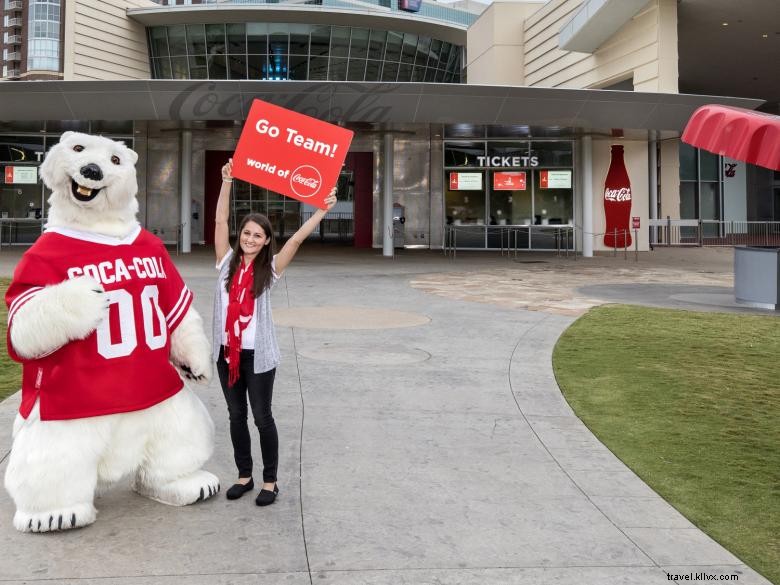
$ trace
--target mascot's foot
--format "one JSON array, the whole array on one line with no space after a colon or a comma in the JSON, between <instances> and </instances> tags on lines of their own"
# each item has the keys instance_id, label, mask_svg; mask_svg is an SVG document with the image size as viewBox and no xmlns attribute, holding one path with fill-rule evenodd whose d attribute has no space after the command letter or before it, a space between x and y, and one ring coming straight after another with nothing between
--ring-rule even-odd
<instances>
[{"instance_id":1,"label":"mascot's foot","mask_svg":"<svg viewBox=\"0 0 780 585\"><path fill-rule=\"evenodd\" d=\"M82 527L93 523L96 518L96 510L92 504L79 504L73 506L51 511L31 513L17 511L14 516L13 522L16 529L22 532L40 532L59 531Z\"/></svg>"},{"instance_id":2,"label":"mascot's foot","mask_svg":"<svg viewBox=\"0 0 780 585\"><path fill-rule=\"evenodd\" d=\"M151 499L167 505L180 506L189 505L210 498L219 492L220 487L218 478L212 473L203 470L199 470L189 475L162 485L148 486L139 481L135 482L133 489L138 493Z\"/></svg>"}]
</instances>

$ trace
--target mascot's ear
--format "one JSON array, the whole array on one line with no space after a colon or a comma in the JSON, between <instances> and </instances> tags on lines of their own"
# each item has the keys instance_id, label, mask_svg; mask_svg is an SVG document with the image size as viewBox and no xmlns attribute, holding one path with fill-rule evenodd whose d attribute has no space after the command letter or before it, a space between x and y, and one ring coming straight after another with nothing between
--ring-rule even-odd
<instances>
[{"instance_id":1,"label":"mascot's ear","mask_svg":"<svg viewBox=\"0 0 780 585\"><path fill-rule=\"evenodd\" d=\"M45 185L51 189L53 189L54 171L58 157L59 147L63 142L60 142L50 148L46 154L42 163L39 168L40 175ZM73 132L68 131L61 136L60 140L66 138L68 134L73 134Z\"/></svg>"},{"instance_id":2,"label":"mascot's ear","mask_svg":"<svg viewBox=\"0 0 780 585\"><path fill-rule=\"evenodd\" d=\"M64 141L71 136L75 134L75 132L71 131L67 131L63 133L60 138L60 142Z\"/></svg>"},{"instance_id":3,"label":"mascot's ear","mask_svg":"<svg viewBox=\"0 0 780 585\"><path fill-rule=\"evenodd\" d=\"M138 154L133 150L128 147L124 142L120 141L115 141L116 144L120 146L120 147L127 155L130 159L134 166L137 162L138 158Z\"/></svg>"}]
</instances>

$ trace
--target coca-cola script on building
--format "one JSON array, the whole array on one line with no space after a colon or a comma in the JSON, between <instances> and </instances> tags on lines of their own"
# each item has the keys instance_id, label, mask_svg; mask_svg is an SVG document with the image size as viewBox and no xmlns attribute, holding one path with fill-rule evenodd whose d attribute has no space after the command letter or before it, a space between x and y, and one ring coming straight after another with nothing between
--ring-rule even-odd
<instances>
[{"instance_id":1,"label":"coca-cola script on building","mask_svg":"<svg viewBox=\"0 0 780 585\"><path fill-rule=\"evenodd\" d=\"M233 157L233 176L237 178L320 208L325 208L324 200L336 182L353 137L353 131L262 101L255 99L250 110Z\"/></svg>"},{"instance_id":2,"label":"coca-cola script on building","mask_svg":"<svg viewBox=\"0 0 780 585\"><path fill-rule=\"evenodd\" d=\"M611 161L605 182L604 194L605 227L604 246L614 248L622 248L630 246L632 242L630 230L630 223L632 199L630 182L624 160L624 150L623 145L611 145Z\"/></svg>"}]
</instances>

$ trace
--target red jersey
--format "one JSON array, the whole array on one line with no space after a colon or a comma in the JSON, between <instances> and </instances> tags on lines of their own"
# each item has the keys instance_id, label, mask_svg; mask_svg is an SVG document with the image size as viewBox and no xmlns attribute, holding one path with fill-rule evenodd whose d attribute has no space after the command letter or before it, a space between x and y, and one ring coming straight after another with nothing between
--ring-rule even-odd
<instances>
[{"instance_id":1,"label":"red jersey","mask_svg":"<svg viewBox=\"0 0 780 585\"><path fill-rule=\"evenodd\" d=\"M181 377L169 361L170 337L191 305L192 295L174 266L161 240L139 227L123 240L60 228L49 228L23 256L16 268L5 299L8 307L8 351L13 359L23 364L22 399L20 414L26 418L39 398L41 420L72 419L138 410L154 405L177 393L184 386ZM110 303L108 317L85 339L71 341L49 354L35 359L24 359L17 355L10 343L10 334L17 311L45 287L84 275L92 277L103 285Z\"/></svg>"}]
</instances>

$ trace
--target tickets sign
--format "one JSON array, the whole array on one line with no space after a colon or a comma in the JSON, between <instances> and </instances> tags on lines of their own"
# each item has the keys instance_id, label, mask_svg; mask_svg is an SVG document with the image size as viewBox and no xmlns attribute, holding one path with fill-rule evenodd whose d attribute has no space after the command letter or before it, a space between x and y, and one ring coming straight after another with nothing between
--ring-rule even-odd
<instances>
[{"instance_id":1,"label":"tickets sign","mask_svg":"<svg viewBox=\"0 0 780 585\"><path fill-rule=\"evenodd\" d=\"M233 157L233 176L240 179L320 208L326 208L324 201L337 180L353 136L353 131L259 100L255 99L250 110Z\"/></svg>"},{"instance_id":2,"label":"tickets sign","mask_svg":"<svg viewBox=\"0 0 780 585\"><path fill-rule=\"evenodd\" d=\"M495 172L493 176L493 186L494 190L526 190L526 172Z\"/></svg>"}]
</instances>

